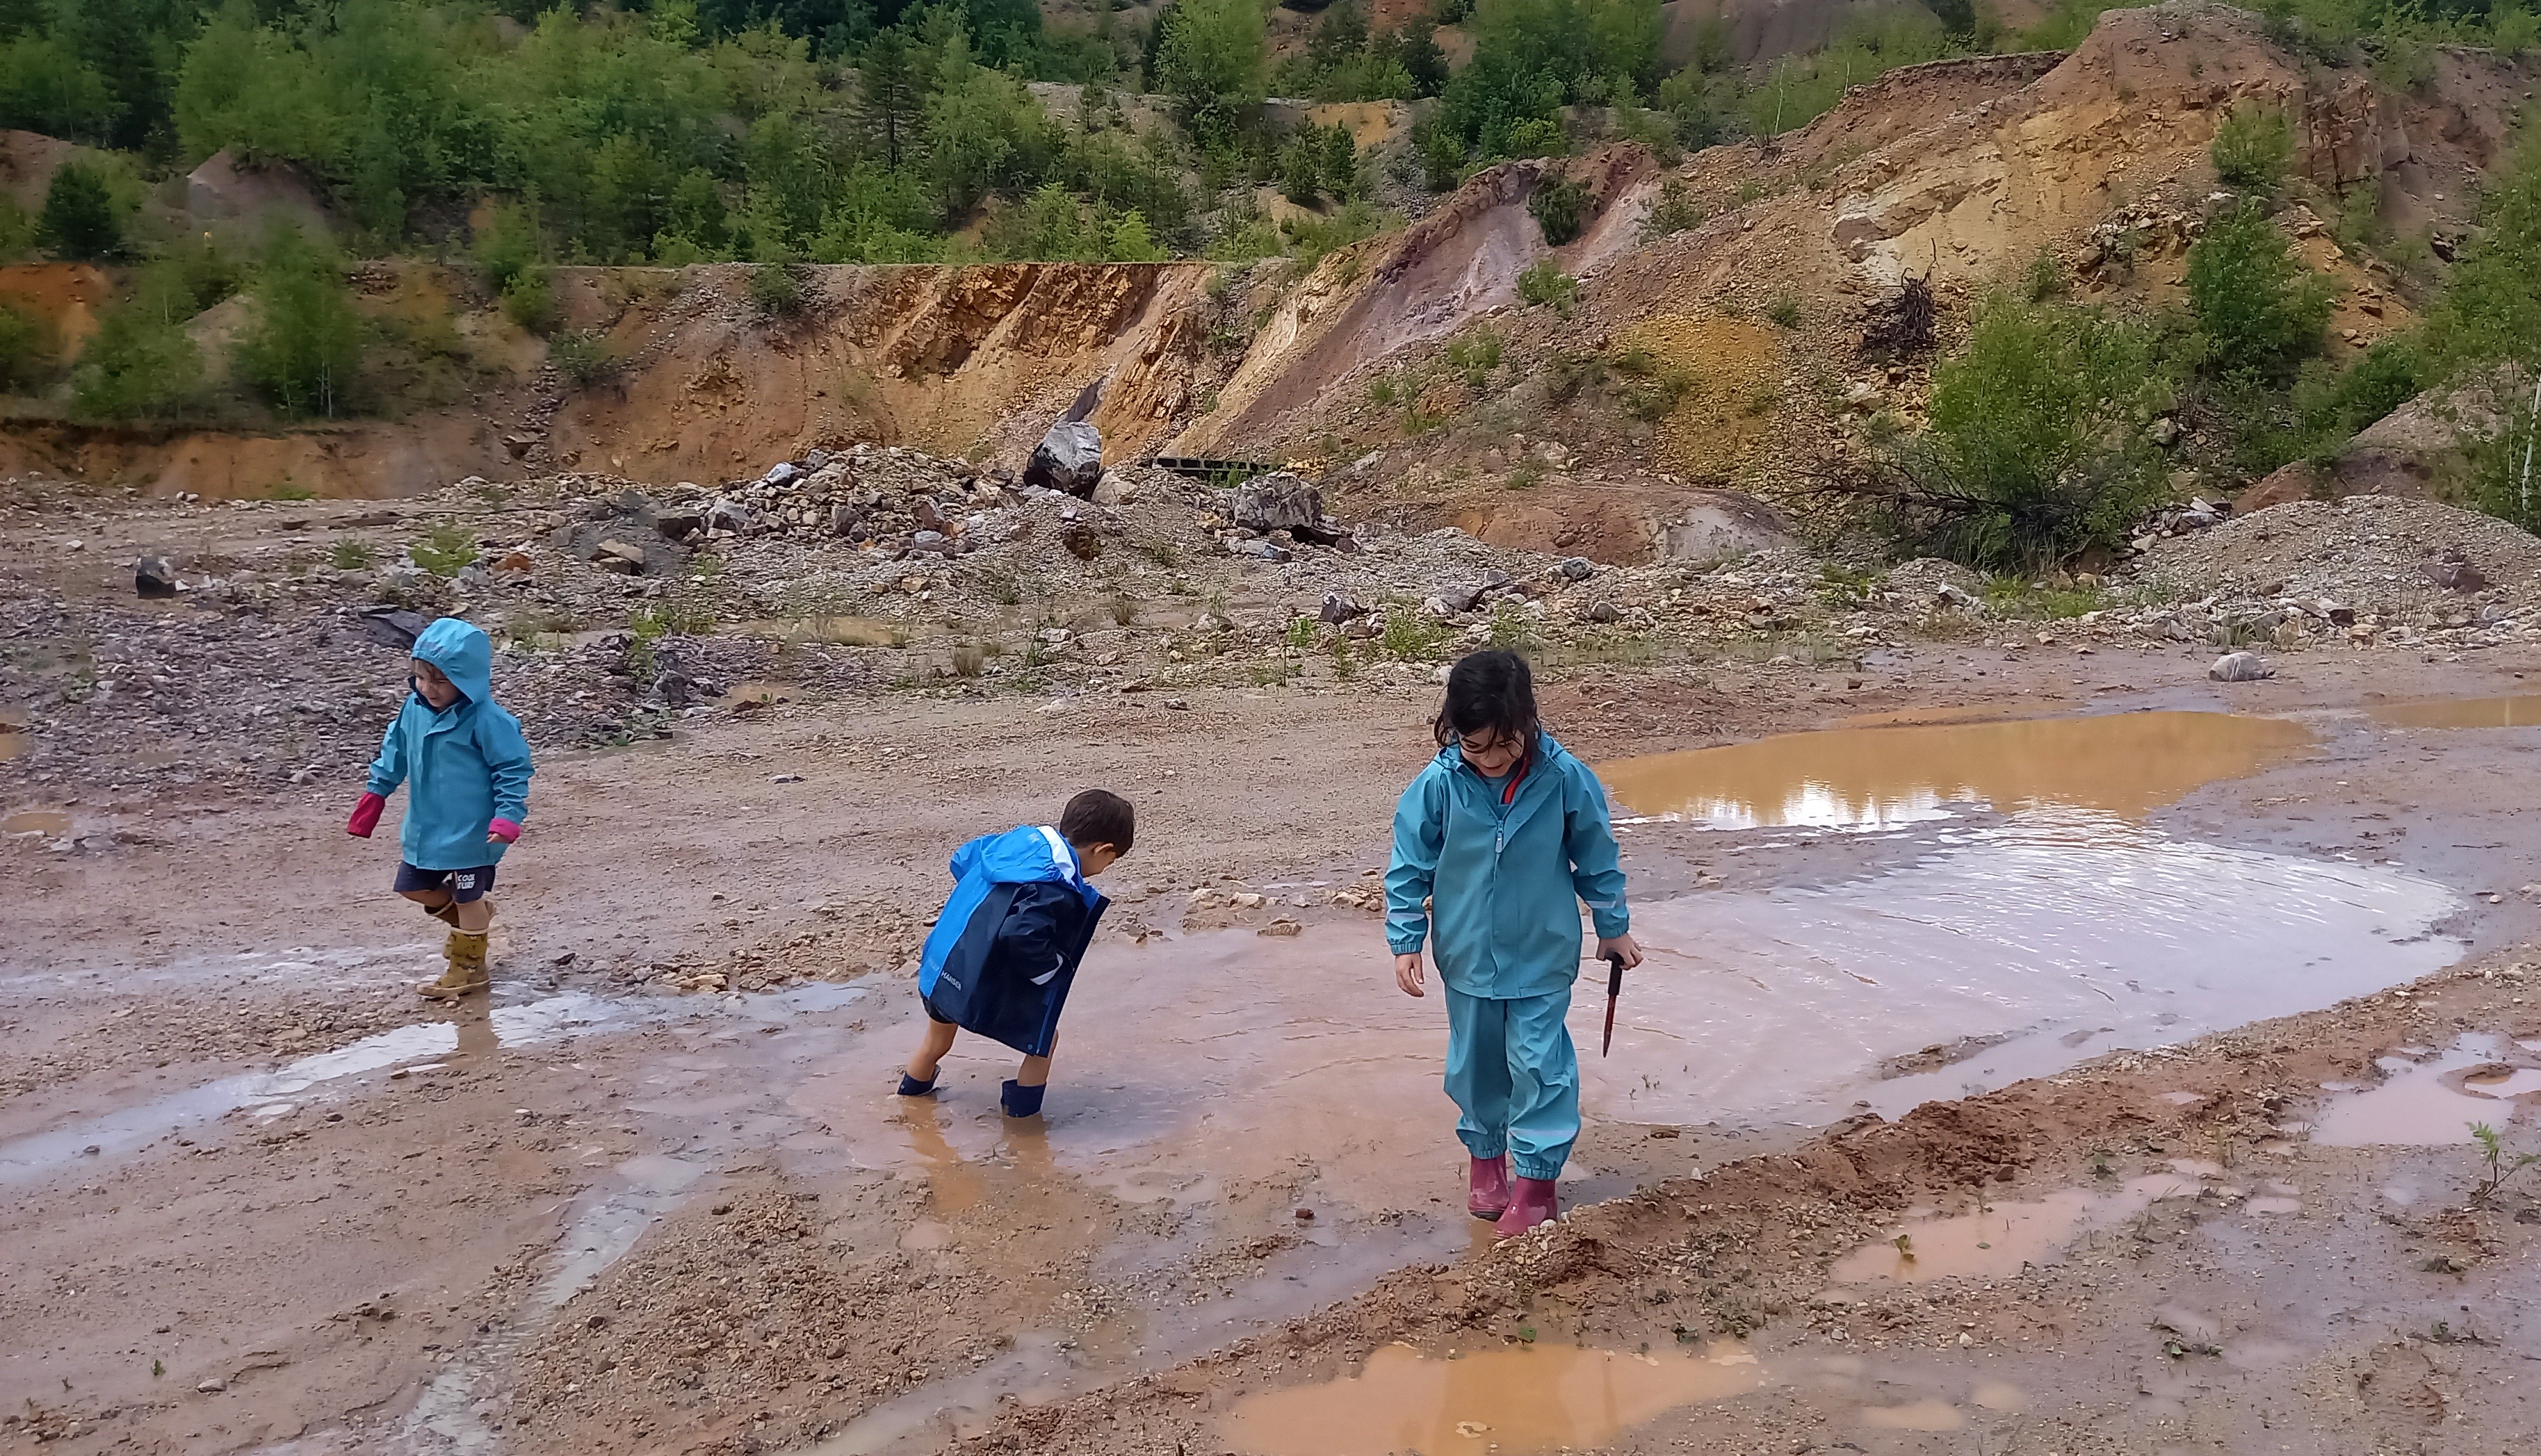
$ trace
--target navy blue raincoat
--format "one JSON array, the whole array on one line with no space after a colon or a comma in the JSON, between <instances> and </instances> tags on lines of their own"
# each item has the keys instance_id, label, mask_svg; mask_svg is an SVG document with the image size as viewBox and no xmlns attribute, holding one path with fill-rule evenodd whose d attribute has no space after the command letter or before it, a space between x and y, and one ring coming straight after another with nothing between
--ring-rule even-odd
<instances>
[{"instance_id":1,"label":"navy blue raincoat","mask_svg":"<svg viewBox=\"0 0 2541 1456\"><path fill-rule=\"evenodd\" d=\"M1048 1056L1076 968L1109 901L1082 878L1074 848L1053 827L1028 826L973 840L958 849L949 866L957 883L925 943L919 975L919 991L931 1014L1032 1056Z\"/></svg>"}]
</instances>

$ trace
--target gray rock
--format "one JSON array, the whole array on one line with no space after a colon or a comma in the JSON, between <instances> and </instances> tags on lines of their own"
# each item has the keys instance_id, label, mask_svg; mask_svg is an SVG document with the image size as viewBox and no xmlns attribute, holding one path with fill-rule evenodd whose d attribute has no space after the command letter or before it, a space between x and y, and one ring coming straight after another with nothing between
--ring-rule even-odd
<instances>
[{"instance_id":1,"label":"gray rock","mask_svg":"<svg viewBox=\"0 0 2541 1456\"><path fill-rule=\"evenodd\" d=\"M1233 514L1237 524L1253 530L1294 529L1301 526L1310 530L1321 529L1324 509L1319 489L1293 472L1275 471L1247 480L1236 488Z\"/></svg>"},{"instance_id":2,"label":"gray rock","mask_svg":"<svg viewBox=\"0 0 2541 1456\"><path fill-rule=\"evenodd\" d=\"M1470 587L1444 589L1428 600L1436 602L1441 615L1455 615L1474 610L1490 589L1488 584Z\"/></svg>"},{"instance_id":3,"label":"gray rock","mask_svg":"<svg viewBox=\"0 0 2541 1456\"><path fill-rule=\"evenodd\" d=\"M1563 560L1559 565L1558 570L1562 577L1573 582L1585 581L1594 574L1595 566L1587 558L1574 556Z\"/></svg>"},{"instance_id":4,"label":"gray rock","mask_svg":"<svg viewBox=\"0 0 2541 1456\"><path fill-rule=\"evenodd\" d=\"M830 533L835 536L847 536L853 531L860 519L858 512L846 503L841 502L833 505L829 514L828 524Z\"/></svg>"},{"instance_id":5,"label":"gray rock","mask_svg":"<svg viewBox=\"0 0 2541 1456\"><path fill-rule=\"evenodd\" d=\"M718 499L707 507L703 518L706 528L742 533L754 528L758 517L747 505L727 499Z\"/></svg>"},{"instance_id":6,"label":"gray rock","mask_svg":"<svg viewBox=\"0 0 2541 1456\"><path fill-rule=\"evenodd\" d=\"M2429 581L2446 589L2464 592L2476 591L2488 586L2490 582L2483 573L2463 559L2458 551L2453 551L2440 561L2421 565L2420 571Z\"/></svg>"},{"instance_id":7,"label":"gray rock","mask_svg":"<svg viewBox=\"0 0 2541 1456\"><path fill-rule=\"evenodd\" d=\"M2144 432L2147 440L2159 449L2167 450L2177 442L2181 434L2181 429L2176 420L2168 416L2162 416L2151 422Z\"/></svg>"},{"instance_id":8,"label":"gray rock","mask_svg":"<svg viewBox=\"0 0 2541 1456\"><path fill-rule=\"evenodd\" d=\"M427 624L427 620L418 613L399 608L382 606L368 609L360 613L359 622L362 633L367 639L382 646L403 651L409 649Z\"/></svg>"},{"instance_id":9,"label":"gray rock","mask_svg":"<svg viewBox=\"0 0 2541 1456\"><path fill-rule=\"evenodd\" d=\"M1293 559L1293 552L1267 539L1249 539L1238 542L1231 549L1233 554L1250 557L1272 563L1286 562Z\"/></svg>"},{"instance_id":10,"label":"gray rock","mask_svg":"<svg viewBox=\"0 0 2541 1456\"><path fill-rule=\"evenodd\" d=\"M146 556L139 559L134 570L135 590L140 596L158 598L170 597L178 594L179 585L175 571L165 557Z\"/></svg>"},{"instance_id":11,"label":"gray rock","mask_svg":"<svg viewBox=\"0 0 2541 1456\"><path fill-rule=\"evenodd\" d=\"M1797 539L1782 514L1755 497L1731 491L1696 490L1685 493L1678 520L1660 528L1658 554L1662 560L1687 562L1706 566L1758 552L1788 549Z\"/></svg>"},{"instance_id":12,"label":"gray rock","mask_svg":"<svg viewBox=\"0 0 2541 1456\"><path fill-rule=\"evenodd\" d=\"M2235 652L2220 657L2210 666L2209 677L2214 681L2233 682L2262 680L2275 676L2275 669L2256 655L2244 652Z\"/></svg>"},{"instance_id":13,"label":"gray rock","mask_svg":"<svg viewBox=\"0 0 2541 1456\"><path fill-rule=\"evenodd\" d=\"M1023 481L1082 498L1091 495L1103 476L1103 442L1099 430L1089 422L1075 421L1054 424L1033 451L1024 472Z\"/></svg>"},{"instance_id":14,"label":"gray rock","mask_svg":"<svg viewBox=\"0 0 2541 1456\"><path fill-rule=\"evenodd\" d=\"M1589 622L1602 624L1615 622L1621 618L1622 613L1615 603L1609 600L1599 600L1591 605L1586 612L1586 617Z\"/></svg>"},{"instance_id":15,"label":"gray rock","mask_svg":"<svg viewBox=\"0 0 2541 1456\"><path fill-rule=\"evenodd\" d=\"M1337 592L1328 592L1322 599L1320 619L1327 624L1338 625L1368 614L1369 609L1348 595Z\"/></svg>"},{"instance_id":16,"label":"gray rock","mask_svg":"<svg viewBox=\"0 0 2541 1456\"><path fill-rule=\"evenodd\" d=\"M810 471L817 474L828 466L834 458L833 452L824 449L815 449L808 453L802 463Z\"/></svg>"},{"instance_id":17,"label":"gray rock","mask_svg":"<svg viewBox=\"0 0 2541 1456\"><path fill-rule=\"evenodd\" d=\"M1118 471L1105 470L1090 494L1091 501L1098 506L1116 507L1131 503L1137 496L1137 486Z\"/></svg>"},{"instance_id":18,"label":"gray rock","mask_svg":"<svg viewBox=\"0 0 2541 1456\"><path fill-rule=\"evenodd\" d=\"M761 484L773 487L783 486L794 480L803 473L797 465L790 461L784 461L770 467L761 480Z\"/></svg>"}]
</instances>

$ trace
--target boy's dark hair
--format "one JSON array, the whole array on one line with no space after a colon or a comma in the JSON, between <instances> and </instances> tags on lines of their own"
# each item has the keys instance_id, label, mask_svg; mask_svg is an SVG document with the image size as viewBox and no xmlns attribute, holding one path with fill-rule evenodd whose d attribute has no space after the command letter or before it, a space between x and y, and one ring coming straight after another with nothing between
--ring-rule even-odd
<instances>
[{"instance_id":1,"label":"boy's dark hair","mask_svg":"<svg viewBox=\"0 0 2541 1456\"><path fill-rule=\"evenodd\" d=\"M1110 845L1118 854L1125 855L1131 849L1134 836L1134 815L1130 804L1119 796L1104 790L1085 790L1067 802L1057 827L1062 835L1072 846Z\"/></svg>"},{"instance_id":2,"label":"boy's dark hair","mask_svg":"<svg viewBox=\"0 0 2541 1456\"><path fill-rule=\"evenodd\" d=\"M1517 653L1492 649L1462 658L1450 671L1445 697L1432 725L1435 740L1443 748L1468 735L1491 733L1523 742L1530 758L1540 722L1529 665Z\"/></svg>"}]
</instances>

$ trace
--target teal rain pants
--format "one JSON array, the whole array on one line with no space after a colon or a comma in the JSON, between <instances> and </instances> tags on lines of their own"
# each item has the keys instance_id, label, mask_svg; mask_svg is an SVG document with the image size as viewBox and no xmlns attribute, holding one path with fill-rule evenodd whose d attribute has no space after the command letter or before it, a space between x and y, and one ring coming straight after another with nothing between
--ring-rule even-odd
<instances>
[{"instance_id":1,"label":"teal rain pants","mask_svg":"<svg viewBox=\"0 0 2541 1456\"><path fill-rule=\"evenodd\" d=\"M1580 1130L1577 1058L1565 1021L1571 998L1568 986L1553 994L1509 1000L1466 996L1442 984L1449 1015L1450 1035L1444 1086L1461 1111L1457 1134L1473 1157L1488 1159L1510 1152L1515 1176L1547 1180L1558 1179Z\"/></svg>"}]
</instances>

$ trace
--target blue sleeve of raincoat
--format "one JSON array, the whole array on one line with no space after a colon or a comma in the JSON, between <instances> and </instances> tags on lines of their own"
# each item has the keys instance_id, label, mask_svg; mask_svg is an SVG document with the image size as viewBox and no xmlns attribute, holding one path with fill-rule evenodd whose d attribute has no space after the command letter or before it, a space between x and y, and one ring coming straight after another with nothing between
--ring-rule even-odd
<instances>
[{"instance_id":1,"label":"blue sleeve of raincoat","mask_svg":"<svg viewBox=\"0 0 2541 1456\"><path fill-rule=\"evenodd\" d=\"M1393 849L1385 880L1387 896L1386 936L1392 952L1399 955L1419 952L1427 936L1430 922L1426 906L1443 845L1446 784L1426 770L1402 795L1395 819Z\"/></svg>"},{"instance_id":2,"label":"blue sleeve of raincoat","mask_svg":"<svg viewBox=\"0 0 2541 1456\"><path fill-rule=\"evenodd\" d=\"M400 702L399 710L393 717L385 732L379 753L368 769L367 792L385 797L393 793L407 777L404 736L401 730L405 704Z\"/></svg>"},{"instance_id":3,"label":"blue sleeve of raincoat","mask_svg":"<svg viewBox=\"0 0 2541 1456\"><path fill-rule=\"evenodd\" d=\"M996 944L1007 969L1038 986L1047 986L1065 964L1073 938L1068 932L1085 905L1072 888L1062 884L1038 882L1018 886L1003 924L997 930Z\"/></svg>"},{"instance_id":4,"label":"blue sleeve of raincoat","mask_svg":"<svg viewBox=\"0 0 2541 1456\"><path fill-rule=\"evenodd\" d=\"M477 747L490 772L494 802L494 816L526 825L527 799L533 768L530 748L516 719L507 713L493 714L477 713Z\"/></svg>"},{"instance_id":5,"label":"blue sleeve of raincoat","mask_svg":"<svg viewBox=\"0 0 2541 1456\"><path fill-rule=\"evenodd\" d=\"M1630 928L1626 877L1620 867L1620 851L1611 827L1606 794L1593 772L1579 765L1566 790L1564 852L1572 867L1572 882L1579 899L1589 908L1595 933L1602 939L1628 935Z\"/></svg>"}]
</instances>

